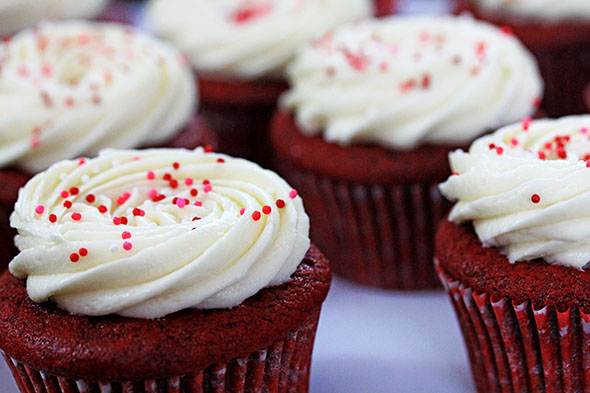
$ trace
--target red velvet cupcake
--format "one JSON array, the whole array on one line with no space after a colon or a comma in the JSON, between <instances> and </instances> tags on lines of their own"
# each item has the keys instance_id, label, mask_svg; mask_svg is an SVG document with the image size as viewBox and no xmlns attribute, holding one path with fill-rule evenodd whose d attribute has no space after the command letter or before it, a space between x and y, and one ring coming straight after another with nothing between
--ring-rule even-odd
<instances>
[{"instance_id":1,"label":"red velvet cupcake","mask_svg":"<svg viewBox=\"0 0 590 393\"><path fill-rule=\"evenodd\" d=\"M0 346L22 392L45 390L66 393L72 389L124 391L235 392L307 392L312 347L321 305L329 290L330 272L327 260L308 240L309 222L301 200L278 175L247 161L198 149L106 150L81 165L76 161L62 161L34 177L22 190L11 220L20 233L15 240L21 253L10 263L10 270L0 278Z\"/></svg>"},{"instance_id":2,"label":"red velvet cupcake","mask_svg":"<svg viewBox=\"0 0 590 393\"><path fill-rule=\"evenodd\" d=\"M259 0L251 2L236 0L220 3L203 0L154 0L148 9L148 15L156 32L170 41L188 55L198 77L202 98L202 112L219 136L221 152L250 159L268 165L269 154L267 131L270 119L276 107L277 98L287 87L283 77L283 69L293 56L300 45L340 24L367 17L371 14L371 0L322 0L318 1L282 0Z\"/></svg>"},{"instance_id":3,"label":"red velvet cupcake","mask_svg":"<svg viewBox=\"0 0 590 393\"><path fill-rule=\"evenodd\" d=\"M550 116L555 117L573 114L582 114L590 112L590 3L576 0L549 2L542 0L520 0L508 2L499 0L459 1L458 12L468 11L478 18L509 29L530 49L537 59L543 77L546 83L543 107Z\"/></svg>"},{"instance_id":4,"label":"red velvet cupcake","mask_svg":"<svg viewBox=\"0 0 590 393\"><path fill-rule=\"evenodd\" d=\"M421 17L391 17L343 27L305 47L288 70L293 87L283 98L281 111L275 116L271 134L277 169L305 198L312 222L312 239L329 257L337 274L361 284L402 289L432 288L439 285L432 264L435 226L450 208L437 191L437 185L449 175L447 153L471 140L495 125L510 122L533 113L542 85L532 56L513 38L488 25L465 18Z\"/></svg>"},{"instance_id":5,"label":"red velvet cupcake","mask_svg":"<svg viewBox=\"0 0 590 393\"><path fill-rule=\"evenodd\" d=\"M374 10L376 17L380 17L389 15L394 14L397 8L397 4L398 0L374 0Z\"/></svg>"},{"instance_id":6,"label":"red velvet cupcake","mask_svg":"<svg viewBox=\"0 0 590 393\"><path fill-rule=\"evenodd\" d=\"M196 99L193 75L177 51L167 45L123 25L72 21L41 24L37 29L23 30L0 48L0 91L0 112L5 114L0 121L0 173L6 184L0 198L0 237L9 239L13 237L6 218L12 210L18 188L23 185L25 179L61 159L95 154L104 147L129 147L158 145L192 147L211 141L213 137L202 122L193 118ZM3 246L0 255L0 270L13 255L13 249Z\"/></svg>"},{"instance_id":7,"label":"red velvet cupcake","mask_svg":"<svg viewBox=\"0 0 590 393\"><path fill-rule=\"evenodd\" d=\"M457 203L446 220L442 222L436 238L436 265L442 281L449 294L464 336L475 383L479 392L505 391L526 392L581 392L590 389L589 359L586 355L589 345L590 304L589 300L590 276L586 270L590 259L590 232L588 204L590 173L590 144L588 140L590 115L566 117L558 120L541 120L506 127L476 141L467 153L460 151L450 154L451 168L458 173L441 185L442 192Z\"/></svg>"}]
</instances>

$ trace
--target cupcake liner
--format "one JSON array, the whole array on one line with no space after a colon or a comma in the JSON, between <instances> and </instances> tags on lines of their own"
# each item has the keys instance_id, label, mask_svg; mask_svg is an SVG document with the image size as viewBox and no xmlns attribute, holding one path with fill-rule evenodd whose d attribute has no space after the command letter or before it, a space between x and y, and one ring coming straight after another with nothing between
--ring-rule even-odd
<instances>
[{"instance_id":1,"label":"cupcake liner","mask_svg":"<svg viewBox=\"0 0 590 393\"><path fill-rule=\"evenodd\" d=\"M21 392L26 393L158 393L304 393L308 391L311 356L319 315L317 311L298 328L292 330L285 339L274 341L269 347L257 350L245 356L234 358L224 363L212 364L205 368L180 375L163 378L148 378L137 381L93 381L82 379L73 379L44 372L23 364L2 352Z\"/></svg>"},{"instance_id":2,"label":"cupcake liner","mask_svg":"<svg viewBox=\"0 0 590 393\"><path fill-rule=\"evenodd\" d=\"M397 0L374 0L375 16L380 17L389 15L393 14L396 10L397 6Z\"/></svg>"},{"instance_id":3,"label":"cupcake liner","mask_svg":"<svg viewBox=\"0 0 590 393\"><path fill-rule=\"evenodd\" d=\"M278 160L275 164L278 170L301 195L311 221L310 232L312 241L330 258L333 271L338 275L360 284L395 289L423 289L441 287L432 265L434 241L436 225L450 209L450 203L438 192L438 182L405 184L370 185L351 181L337 180L300 169L284 160Z\"/></svg>"},{"instance_id":4,"label":"cupcake liner","mask_svg":"<svg viewBox=\"0 0 590 393\"><path fill-rule=\"evenodd\" d=\"M475 383L478 392L542 392L553 393L590 391L590 316L575 306L561 311L552 305L536 305L527 300L517 305L508 297L495 298L486 292L478 292L463 283L448 276L435 259L435 265L441 281L448 293L464 337Z\"/></svg>"},{"instance_id":5,"label":"cupcake liner","mask_svg":"<svg viewBox=\"0 0 590 393\"><path fill-rule=\"evenodd\" d=\"M546 25L518 17L511 18L482 12L475 7L471 1L459 1L454 11L458 14L465 12L471 13L478 19L500 26L508 26L523 43L533 54L537 60L541 74L545 82L545 89L542 109L552 117L558 117L574 114L583 114L590 111L590 98L585 94L590 88L590 24L577 24L570 23Z\"/></svg>"}]
</instances>

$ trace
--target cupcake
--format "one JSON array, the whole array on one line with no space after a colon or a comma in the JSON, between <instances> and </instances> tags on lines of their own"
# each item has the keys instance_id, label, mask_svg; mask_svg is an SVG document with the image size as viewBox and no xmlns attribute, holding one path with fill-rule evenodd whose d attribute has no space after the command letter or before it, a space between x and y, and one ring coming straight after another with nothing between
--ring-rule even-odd
<instances>
[{"instance_id":1,"label":"cupcake","mask_svg":"<svg viewBox=\"0 0 590 393\"><path fill-rule=\"evenodd\" d=\"M436 240L436 261L441 278L448 291L464 336L478 392L504 391L525 392L580 392L589 390L587 349L590 345L587 326L590 322L590 276L587 271L590 255L590 223L587 212L590 178L590 115L520 123L505 127L488 136L476 140L467 152L457 151L450 155L451 168L457 173L440 186L444 195L457 202L449 216L441 225Z\"/></svg>"},{"instance_id":2,"label":"cupcake","mask_svg":"<svg viewBox=\"0 0 590 393\"><path fill-rule=\"evenodd\" d=\"M15 241L20 251L0 280L0 347L22 391L70 392L72 388L82 391L146 391L285 392L306 392L314 336L321 305L329 289L330 273L326 258L308 240L309 221L300 198L280 176L255 164L199 149L105 150L82 165L76 160L58 162L29 181L20 193L10 222L20 232Z\"/></svg>"},{"instance_id":3,"label":"cupcake","mask_svg":"<svg viewBox=\"0 0 590 393\"><path fill-rule=\"evenodd\" d=\"M540 0L468 0L460 3L459 11L468 10L478 18L483 19L512 30L533 53L537 58L545 83L545 98L543 106L549 115L556 117L573 114L582 114L590 112L590 2L583 0L566 0L562 1Z\"/></svg>"},{"instance_id":4,"label":"cupcake","mask_svg":"<svg viewBox=\"0 0 590 393\"><path fill-rule=\"evenodd\" d=\"M277 97L287 88L283 78L283 70L301 44L344 22L368 17L371 12L371 0L260 0L254 1L232 0L215 1L201 0L153 0L148 9L148 17L156 33L167 39L187 54L198 76L202 100L202 112L219 136L220 151L266 163L268 156L267 130L269 121L275 108Z\"/></svg>"},{"instance_id":5,"label":"cupcake","mask_svg":"<svg viewBox=\"0 0 590 393\"><path fill-rule=\"evenodd\" d=\"M6 36L17 32L22 29L35 26L39 22L45 19L93 18L101 14L107 5L108 0L8 0L0 2L0 36Z\"/></svg>"},{"instance_id":6,"label":"cupcake","mask_svg":"<svg viewBox=\"0 0 590 393\"><path fill-rule=\"evenodd\" d=\"M329 257L337 274L361 284L404 289L429 288L439 285L432 263L435 226L449 208L437 189L438 183L447 178L450 172L447 161L448 152L465 145L479 135L501 124L508 124L534 112L543 87L534 59L513 36L504 34L494 27L468 18L420 16L405 16L379 19L346 26L311 43L301 50L288 71L291 88L282 99L281 109L273 121L271 136L277 169L305 197L312 222L311 238Z\"/></svg>"},{"instance_id":7,"label":"cupcake","mask_svg":"<svg viewBox=\"0 0 590 393\"><path fill-rule=\"evenodd\" d=\"M92 156L105 147L123 148L153 145L196 147L207 134L202 124L194 118L196 97L193 76L184 58L173 48L127 26L76 21L43 23L37 28L20 32L0 47L0 125L0 173L5 188L0 196L0 237L12 237L7 220L2 220L13 208L18 188L32 175L63 159L87 155ZM5 265L12 255L2 255L7 249L0 250L0 265Z\"/></svg>"},{"instance_id":8,"label":"cupcake","mask_svg":"<svg viewBox=\"0 0 590 393\"><path fill-rule=\"evenodd\" d=\"M382 16L386 16L392 14L396 11L397 7L398 0L374 0L374 12L375 16L381 17Z\"/></svg>"}]
</instances>

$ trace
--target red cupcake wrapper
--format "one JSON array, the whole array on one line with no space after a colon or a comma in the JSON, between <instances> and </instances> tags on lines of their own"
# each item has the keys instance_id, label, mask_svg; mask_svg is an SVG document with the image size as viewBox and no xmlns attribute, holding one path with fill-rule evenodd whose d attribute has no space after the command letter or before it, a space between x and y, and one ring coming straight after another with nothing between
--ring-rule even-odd
<instances>
[{"instance_id":1,"label":"red cupcake wrapper","mask_svg":"<svg viewBox=\"0 0 590 393\"><path fill-rule=\"evenodd\" d=\"M325 177L306 171L289 164L286 160L277 160L275 164L278 170L292 186L296 187L303 198L306 210L311 220L311 239L329 258L335 274L360 284L393 289L424 289L441 287L432 264L434 241L436 225L450 209L450 203L438 192L438 182L405 184L370 185Z\"/></svg>"},{"instance_id":2,"label":"red cupcake wrapper","mask_svg":"<svg viewBox=\"0 0 590 393\"><path fill-rule=\"evenodd\" d=\"M397 7L397 0L374 0L375 14L375 16L380 17L390 15L394 13L396 11Z\"/></svg>"},{"instance_id":3,"label":"red cupcake wrapper","mask_svg":"<svg viewBox=\"0 0 590 393\"><path fill-rule=\"evenodd\" d=\"M319 310L298 328L291 331L285 339L273 342L269 347L258 350L247 355L229 360L225 363L213 364L204 369L166 378L148 379L137 381L96 381L81 379L73 379L49 374L29 367L3 353L2 352L21 392L28 393L151 393L159 392L170 393L304 393L308 391L311 357L319 315Z\"/></svg>"},{"instance_id":4,"label":"red cupcake wrapper","mask_svg":"<svg viewBox=\"0 0 590 393\"><path fill-rule=\"evenodd\" d=\"M507 297L496 299L486 292L479 293L458 280L450 278L435 261L436 269L443 284L448 293L464 337L475 383L478 392L540 392L553 393L590 391L590 316L574 306L565 310L559 310L551 305L538 306L526 301L520 304L515 304Z\"/></svg>"}]
</instances>

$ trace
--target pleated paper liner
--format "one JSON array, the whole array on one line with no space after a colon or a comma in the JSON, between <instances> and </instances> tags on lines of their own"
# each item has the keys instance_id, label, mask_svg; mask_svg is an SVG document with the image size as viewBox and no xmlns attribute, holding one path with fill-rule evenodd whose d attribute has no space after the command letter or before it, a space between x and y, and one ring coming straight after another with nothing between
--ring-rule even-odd
<instances>
[{"instance_id":1,"label":"pleated paper liner","mask_svg":"<svg viewBox=\"0 0 590 393\"><path fill-rule=\"evenodd\" d=\"M479 393L489 392L508 393L532 392L561 393L590 392L590 316L576 307L559 310L552 305L537 307L528 301L518 304L506 297L496 299L484 292L480 293L447 275L435 260L436 269L443 284L448 293L464 337L475 383Z\"/></svg>"},{"instance_id":2,"label":"pleated paper liner","mask_svg":"<svg viewBox=\"0 0 590 393\"><path fill-rule=\"evenodd\" d=\"M370 185L344 180L338 180L301 169L284 160L278 160L275 164L279 172L301 195L311 222L311 239L329 257L334 274L360 284L393 289L423 289L440 287L432 262L436 225L450 209L450 203L438 192L438 182L409 184Z\"/></svg>"},{"instance_id":3,"label":"pleated paper liner","mask_svg":"<svg viewBox=\"0 0 590 393\"><path fill-rule=\"evenodd\" d=\"M311 357L319 315L318 310L299 327L290 331L286 339L274 341L268 348L262 348L247 355L231 359L225 363L212 364L203 369L191 371L186 374L154 379L148 378L136 381L99 381L69 378L51 374L31 368L15 359L10 358L7 354L3 354L19 388L22 393L304 393L308 392Z\"/></svg>"},{"instance_id":4,"label":"pleated paper liner","mask_svg":"<svg viewBox=\"0 0 590 393\"><path fill-rule=\"evenodd\" d=\"M545 24L516 16L511 17L483 12L475 7L472 0L459 0L454 12L458 14L466 12L473 15L478 19L503 27L509 31L511 30L536 57L545 85L544 99L541 108L552 117L558 117L574 114L583 114L590 111L590 99L585 95L590 87L590 22L584 23L569 22Z\"/></svg>"}]
</instances>

